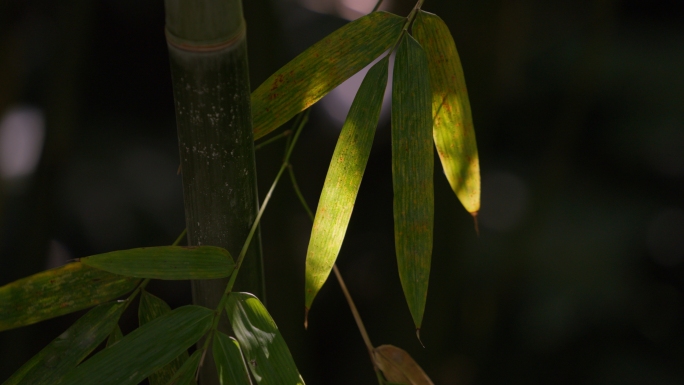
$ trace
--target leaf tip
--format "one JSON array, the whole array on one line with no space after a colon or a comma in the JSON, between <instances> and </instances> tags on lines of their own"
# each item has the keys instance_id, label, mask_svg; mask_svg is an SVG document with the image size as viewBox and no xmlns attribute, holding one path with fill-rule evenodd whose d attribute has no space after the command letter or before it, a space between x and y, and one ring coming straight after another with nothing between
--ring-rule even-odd
<instances>
[{"instance_id":1,"label":"leaf tip","mask_svg":"<svg viewBox=\"0 0 684 385\"><path fill-rule=\"evenodd\" d=\"M425 346L422 341L420 335L420 328L416 328L416 335L419 342L424 349L425 347Z\"/></svg>"},{"instance_id":2,"label":"leaf tip","mask_svg":"<svg viewBox=\"0 0 684 385\"><path fill-rule=\"evenodd\" d=\"M305 330L308 330L308 320L309 308L307 307L305 307L305 315L304 326Z\"/></svg>"},{"instance_id":3,"label":"leaf tip","mask_svg":"<svg viewBox=\"0 0 684 385\"><path fill-rule=\"evenodd\" d=\"M473 211L475 212L471 212L474 222L474 226L476 233L479 238L480 235L478 217L478 211Z\"/></svg>"}]
</instances>

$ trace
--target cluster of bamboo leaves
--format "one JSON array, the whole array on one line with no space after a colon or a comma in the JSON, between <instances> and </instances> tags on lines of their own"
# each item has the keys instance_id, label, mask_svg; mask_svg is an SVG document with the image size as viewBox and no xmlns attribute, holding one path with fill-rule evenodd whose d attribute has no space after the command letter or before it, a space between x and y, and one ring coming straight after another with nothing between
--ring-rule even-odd
<instances>
[{"instance_id":1,"label":"cluster of bamboo leaves","mask_svg":"<svg viewBox=\"0 0 684 385\"><path fill-rule=\"evenodd\" d=\"M392 98L392 169L394 192L394 221L397 262L402 287L417 330L421 327L427 294L432 247L434 209L433 190L433 141L446 176L462 205L475 216L479 208L480 182L477 150L463 73L453 39L440 17L415 8L407 18L376 11L339 29L277 71L251 94L255 140L265 136L317 101L348 78L378 58L363 80L340 134L319 201L306 258L305 307L307 311L332 270L343 241L370 152L388 78L389 56L395 52ZM278 328L262 303L251 294L232 292L230 283L217 310L189 304L172 310L164 301L144 290L150 279L184 280L231 277L231 284L245 255L241 254L236 263L225 249L210 246L178 247L181 237L171 246L132 249L96 255L10 283L0 288L0 330L12 329L84 309L94 307L11 376L4 384L136 384L148 377L151 384L193 384L204 354L210 346L222 383L252 384L304 384ZM432 382L403 350L387 345L373 349L375 363L390 383L427 384ZM118 326L119 318L138 294L140 327L124 337ZM218 317L227 315L234 333L234 338L217 331ZM204 341L191 356L187 350L199 341ZM116 300L129 293L125 300ZM102 349L92 354L103 343Z\"/></svg>"}]
</instances>

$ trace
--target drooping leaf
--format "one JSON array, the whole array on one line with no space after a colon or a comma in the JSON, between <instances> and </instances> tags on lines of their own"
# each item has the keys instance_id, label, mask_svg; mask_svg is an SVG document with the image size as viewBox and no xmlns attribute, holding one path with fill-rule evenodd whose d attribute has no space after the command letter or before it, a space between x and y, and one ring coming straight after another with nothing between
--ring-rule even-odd
<instances>
[{"instance_id":1,"label":"drooping leaf","mask_svg":"<svg viewBox=\"0 0 684 385\"><path fill-rule=\"evenodd\" d=\"M286 385L304 384L288 348L275 323L261 302L254 295L247 293L231 293L226 306L226 311L232 327L251 372L258 384L265 385L273 384Z\"/></svg>"},{"instance_id":2,"label":"drooping leaf","mask_svg":"<svg viewBox=\"0 0 684 385\"><path fill-rule=\"evenodd\" d=\"M171 312L171 308L166 302L144 290L141 294L138 314L140 327L155 319ZM149 380L150 385L163 385L170 381L170 380L188 358L188 352L184 350L181 354L168 364L150 375Z\"/></svg>"},{"instance_id":3,"label":"drooping leaf","mask_svg":"<svg viewBox=\"0 0 684 385\"><path fill-rule=\"evenodd\" d=\"M135 288L139 280L109 273L104 271L92 268L77 262L57 268L41 272L31 276L17 280L0 288L0 331L32 324L44 320L80 310L117 298Z\"/></svg>"},{"instance_id":4,"label":"drooping leaf","mask_svg":"<svg viewBox=\"0 0 684 385\"><path fill-rule=\"evenodd\" d=\"M101 351L68 373L62 384L67 385L96 384L101 385L111 384L116 385L136 385L152 373L170 362L195 343L209 330L212 321L213 311L204 307L188 305L178 308L163 316L156 318L127 335L119 342Z\"/></svg>"},{"instance_id":5,"label":"drooping leaf","mask_svg":"<svg viewBox=\"0 0 684 385\"><path fill-rule=\"evenodd\" d=\"M306 259L306 309L310 308L314 298L328 277L340 250L349 222L360 185L370 153L376 128L378 122L387 80L389 59L386 57L374 65L366 75L353 102L337 143L329 168L319 202L314 222Z\"/></svg>"},{"instance_id":6,"label":"drooping leaf","mask_svg":"<svg viewBox=\"0 0 684 385\"><path fill-rule=\"evenodd\" d=\"M189 385L196 384L195 377L203 351L201 350L196 350L167 383L166 385Z\"/></svg>"},{"instance_id":7,"label":"drooping leaf","mask_svg":"<svg viewBox=\"0 0 684 385\"><path fill-rule=\"evenodd\" d=\"M315 44L277 71L257 88L251 96L254 136L255 140L264 136L319 100L337 86L370 63L392 45L399 36L405 19L396 15L384 12L375 12L349 23Z\"/></svg>"},{"instance_id":8,"label":"drooping leaf","mask_svg":"<svg viewBox=\"0 0 684 385\"><path fill-rule=\"evenodd\" d=\"M107 339L106 346L109 347L123 338L123 334L118 324L117 324L109 335Z\"/></svg>"},{"instance_id":9,"label":"drooping leaf","mask_svg":"<svg viewBox=\"0 0 684 385\"><path fill-rule=\"evenodd\" d=\"M426 52L431 82L432 96L433 126L434 141L446 176L453 190L468 212L476 214L480 207L480 180L479 159L469 100L461 62L453 39L446 25L439 16L420 10L413 25L413 33Z\"/></svg>"},{"instance_id":10,"label":"drooping leaf","mask_svg":"<svg viewBox=\"0 0 684 385\"><path fill-rule=\"evenodd\" d=\"M433 383L423 370L407 352L397 347L390 345L382 345L374 349L373 353L377 364L388 381L395 383L401 383L409 385L433 385Z\"/></svg>"},{"instance_id":11,"label":"drooping leaf","mask_svg":"<svg viewBox=\"0 0 684 385\"><path fill-rule=\"evenodd\" d=\"M124 308L124 303L108 303L100 305L89 311L64 332L28 361L3 384L5 385L28 384L41 385L55 385L71 370L94 350L112 331L117 323Z\"/></svg>"},{"instance_id":12,"label":"drooping leaf","mask_svg":"<svg viewBox=\"0 0 684 385\"><path fill-rule=\"evenodd\" d=\"M228 251L220 247L208 246L190 247L168 246L150 247L116 251L92 256L81 259L81 263L86 265L117 274L134 277L172 280L224 278L230 275L234 268L234 262Z\"/></svg>"},{"instance_id":13,"label":"drooping leaf","mask_svg":"<svg viewBox=\"0 0 684 385\"><path fill-rule=\"evenodd\" d=\"M400 279L416 328L420 329L426 301L432 251L434 210L432 122L430 84L427 60L421 46L407 33L400 43L396 54L393 77L392 104L392 170L394 194L394 215L395 245Z\"/></svg>"},{"instance_id":14,"label":"drooping leaf","mask_svg":"<svg viewBox=\"0 0 684 385\"><path fill-rule=\"evenodd\" d=\"M252 385L249 375L248 370L243 358L238 341L218 331L213 340L213 355L221 384L242 385Z\"/></svg>"}]
</instances>

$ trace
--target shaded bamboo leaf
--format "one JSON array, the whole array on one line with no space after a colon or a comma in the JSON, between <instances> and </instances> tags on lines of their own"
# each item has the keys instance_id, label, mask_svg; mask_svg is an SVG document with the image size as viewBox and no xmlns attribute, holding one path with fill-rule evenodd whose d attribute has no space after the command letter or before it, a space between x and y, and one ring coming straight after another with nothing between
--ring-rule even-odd
<instances>
[{"instance_id":1,"label":"shaded bamboo leaf","mask_svg":"<svg viewBox=\"0 0 684 385\"><path fill-rule=\"evenodd\" d=\"M108 337L117 323L124 309L124 303L108 303L97 306L84 315L63 333L44 348L27 362L3 384L5 385L28 384L48 384L52 385L57 384L68 372L74 368Z\"/></svg>"},{"instance_id":2,"label":"shaded bamboo leaf","mask_svg":"<svg viewBox=\"0 0 684 385\"><path fill-rule=\"evenodd\" d=\"M433 385L433 383L423 370L407 352L397 347L390 345L382 345L374 349L373 353L376 362L387 380L392 383L401 383L409 385Z\"/></svg>"},{"instance_id":3,"label":"shaded bamboo leaf","mask_svg":"<svg viewBox=\"0 0 684 385\"><path fill-rule=\"evenodd\" d=\"M305 292L306 296L305 307L309 309L316 295L328 277L340 250L349 222L357 195L370 153L387 82L389 60L387 56L374 65L366 75L353 102L339 137L329 168L319 202L314 222L306 259L306 283Z\"/></svg>"},{"instance_id":4,"label":"shaded bamboo leaf","mask_svg":"<svg viewBox=\"0 0 684 385\"><path fill-rule=\"evenodd\" d=\"M118 324L117 324L107 338L106 347L108 347L114 344L123 338L123 334Z\"/></svg>"},{"instance_id":5,"label":"shaded bamboo leaf","mask_svg":"<svg viewBox=\"0 0 684 385\"><path fill-rule=\"evenodd\" d=\"M213 340L213 355L221 384L242 385L252 385L249 375L248 370L243 358L238 341L218 331Z\"/></svg>"},{"instance_id":6,"label":"shaded bamboo leaf","mask_svg":"<svg viewBox=\"0 0 684 385\"><path fill-rule=\"evenodd\" d=\"M200 349L196 350L167 383L166 385L191 385L196 384L195 377L203 351Z\"/></svg>"},{"instance_id":7,"label":"shaded bamboo leaf","mask_svg":"<svg viewBox=\"0 0 684 385\"><path fill-rule=\"evenodd\" d=\"M44 320L87 308L116 298L134 289L138 283L138 279L118 275L92 268L76 262L29 276L0 287L0 331L32 324Z\"/></svg>"},{"instance_id":8,"label":"shaded bamboo leaf","mask_svg":"<svg viewBox=\"0 0 684 385\"><path fill-rule=\"evenodd\" d=\"M433 161L431 98L429 76L425 54L420 46L410 35L406 34L401 41L397 51L394 65L391 118L392 122L392 170L394 194L394 215L395 245L400 278L404 293L417 330L420 329L424 311L428 286L433 239L434 201L433 182Z\"/></svg>"},{"instance_id":9,"label":"shaded bamboo leaf","mask_svg":"<svg viewBox=\"0 0 684 385\"><path fill-rule=\"evenodd\" d=\"M228 277L234 269L234 262L228 251L220 247L208 246L191 247L169 246L160 246L122 250L81 258L80 263L113 273L132 277L174 280L197 279L211 279Z\"/></svg>"},{"instance_id":10,"label":"shaded bamboo leaf","mask_svg":"<svg viewBox=\"0 0 684 385\"><path fill-rule=\"evenodd\" d=\"M388 49L395 42L401 31L405 18L385 12L374 12L349 23L315 44L277 71L257 88L251 95L254 135L255 140L264 136L319 100L337 86L363 68Z\"/></svg>"},{"instance_id":11,"label":"shaded bamboo leaf","mask_svg":"<svg viewBox=\"0 0 684 385\"><path fill-rule=\"evenodd\" d=\"M254 295L247 293L231 293L226 306L226 311L232 327L251 372L258 384L265 385L272 384L285 385L304 384L286 344L273 320L261 302Z\"/></svg>"},{"instance_id":12,"label":"shaded bamboo leaf","mask_svg":"<svg viewBox=\"0 0 684 385\"><path fill-rule=\"evenodd\" d=\"M171 308L166 302L144 290L141 294L138 314L140 327L155 319L171 312ZM188 351L184 351L167 365L150 375L149 380L150 385L163 385L170 381L174 375L188 358Z\"/></svg>"},{"instance_id":13,"label":"shaded bamboo leaf","mask_svg":"<svg viewBox=\"0 0 684 385\"><path fill-rule=\"evenodd\" d=\"M200 339L210 328L214 312L204 307L188 305L178 308L163 316L156 318L127 335L119 342L101 351L68 373L62 384L67 385L94 384L103 385L110 384L114 385L137 384L151 374L177 357Z\"/></svg>"},{"instance_id":14,"label":"shaded bamboo leaf","mask_svg":"<svg viewBox=\"0 0 684 385\"><path fill-rule=\"evenodd\" d=\"M439 16L420 10L413 25L413 32L417 40L423 47L427 55L432 95L433 131L434 141L446 176L452 188L467 211L475 215L480 210L480 174L478 153L469 100L461 62L453 38L446 25Z\"/></svg>"}]
</instances>

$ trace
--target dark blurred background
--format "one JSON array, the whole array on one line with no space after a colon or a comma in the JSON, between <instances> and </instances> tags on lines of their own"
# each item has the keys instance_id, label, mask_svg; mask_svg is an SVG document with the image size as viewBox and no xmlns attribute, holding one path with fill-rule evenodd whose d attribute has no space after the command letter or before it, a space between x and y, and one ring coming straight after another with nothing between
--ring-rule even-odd
<instances>
[{"instance_id":1,"label":"dark blurred background","mask_svg":"<svg viewBox=\"0 0 684 385\"><path fill-rule=\"evenodd\" d=\"M431 282L422 334L425 349L418 343L398 279L393 244L389 119L382 120L350 226L338 262L374 343L400 345L416 359L437 384L684 384L684 6L680 1L588 0L539 1L527 0L494 1L426 0L423 8L441 16L453 32L466 75L478 141L483 182L480 237L437 166L435 174L436 217ZM170 75L164 32L163 1L128 0L6 0L0 3L0 285L63 263L70 259L118 249L170 244L185 226ZM310 314L309 331L303 329L303 274L310 222L284 178L263 220L262 233L267 272L268 305L308 384L375 384L376 380L361 339L336 281L327 282ZM375 0L249 0L245 2L252 88L308 46L371 8ZM358 76L324 99L314 110L292 160L306 199L315 207L342 120L360 80ZM70 325L83 312L0 334L0 381L4 379ZM258 152L259 189L263 197L280 164L282 141ZM152 283L149 289L176 307L191 301L188 282ZM384 8L405 16L413 4L406 0L386 0ZM122 319L124 333L134 329L137 316L133 310Z\"/></svg>"}]
</instances>

